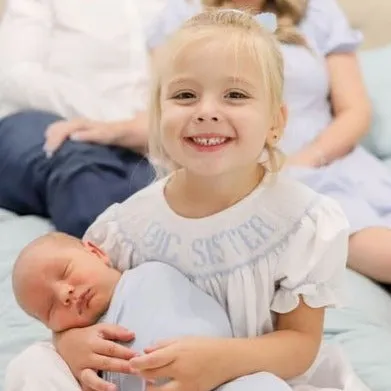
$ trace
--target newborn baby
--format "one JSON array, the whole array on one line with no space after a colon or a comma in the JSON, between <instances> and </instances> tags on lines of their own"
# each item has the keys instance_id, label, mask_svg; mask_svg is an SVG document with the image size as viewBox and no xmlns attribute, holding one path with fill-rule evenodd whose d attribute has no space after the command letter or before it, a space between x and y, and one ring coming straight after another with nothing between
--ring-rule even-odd
<instances>
[{"instance_id":1,"label":"newborn baby","mask_svg":"<svg viewBox=\"0 0 391 391\"><path fill-rule=\"evenodd\" d=\"M122 274L118 271L110 267L110 260L103 251L90 242L85 242L64 234L52 233L36 239L20 253L13 270L13 287L16 300L25 312L45 324L49 329L58 332L71 328L88 326L100 321L120 325L135 333L136 337L131 343L133 350L142 354L145 348L153 345L160 340L186 336L233 337L229 320L223 308L211 297L200 290L175 268L160 262L147 262ZM247 391L260 390L287 391L291 388L283 381L268 373L259 373L240 378L219 387L219 391ZM145 382L137 376L105 372L102 377L116 385L118 391L145 391ZM22 384L29 384L28 377L37 376L34 371L29 371L30 365L24 365L27 360L22 354L14 362L8 376L10 384L16 384L14 377L23 378ZM10 387L13 391L20 388Z\"/></svg>"},{"instance_id":2,"label":"newborn baby","mask_svg":"<svg viewBox=\"0 0 391 391\"><path fill-rule=\"evenodd\" d=\"M172 267L158 262L149 262L122 274L118 271L110 267L110 260L103 251L90 242L84 242L64 234L52 233L36 239L20 253L13 270L13 288L17 302L25 312L45 324L49 329L58 332L71 328L89 326L100 320L108 323L121 325L134 332L137 338L131 343L134 350L141 353L143 349L154 344L159 340L188 335L198 336L231 337L232 335L228 318L223 309L215 300L194 286L178 271ZM142 380L134 376L106 372L103 377L115 384L119 390L143 390Z\"/></svg>"}]
</instances>

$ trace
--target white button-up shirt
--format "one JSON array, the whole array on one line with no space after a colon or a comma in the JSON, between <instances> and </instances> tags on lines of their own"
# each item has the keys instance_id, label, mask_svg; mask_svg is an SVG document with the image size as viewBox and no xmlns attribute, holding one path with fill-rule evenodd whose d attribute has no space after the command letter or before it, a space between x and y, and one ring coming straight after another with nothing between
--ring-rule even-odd
<instances>
[{"instance_id":1,"label":"white button-up shirt","mask_svg":"<svg viewBox=\"0 0 391 391\"><path fill-rule=\"evenodd\" d=\"M39 109L54 112L67 118L86 117L91 119L108 121L130 119L136 112L146 108L149 73L149 61L145 33L165 4L166 0L9 0L0 27L0 117L25 109Z\"/></svg>"}]
</instances>

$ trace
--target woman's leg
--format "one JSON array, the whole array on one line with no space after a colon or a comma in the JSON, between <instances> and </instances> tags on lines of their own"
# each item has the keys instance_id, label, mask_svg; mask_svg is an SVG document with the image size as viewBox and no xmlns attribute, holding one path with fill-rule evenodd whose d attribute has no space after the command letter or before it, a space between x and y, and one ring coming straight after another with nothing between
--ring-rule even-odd
<instances>
[{"instance_id":1,"label":"woman's leg","mask_svg":"<svg viewBox=\"0 0 391 391\"><path fill-rule=\"evenodd\" d=\"M365 228L351 235L349 245L349 258L348 263L349 267L358 272L382 283L391 283L391 230L387 228L375 227L371 228Z\"/></svg>"},{"instance_id":2,"label":"woman's leg","mask_svg":"<svg viewBox=\"0 0 391 391\"><path fill-rule=\"evenodd\" d=\"M60 391L81 391L80 387L67 365L49 342L41 342L31 346L10 362L7 368L5 382L5 387L4 391Z\"/></svg>"},{"instance_id":3,"label":"woman's leg","mask_svg":"<svg viewBox=\"0 0 391 391\"><path fill-rule=\"evenodd\" d=\"M219 387L216 391L292 391L292 388L284 381L272 374L264 372L260 372L262 373L258 373L242 377L232 381Z\"/></svg>"},{"instance_id":4,"label":"woman's leg","mask_svg":"<svg viewBox=\"0 0 391 391\"><path fill-rule=\"evenodd\" d=\"M118 148L68 141L48 160L43 152L44 134L49 125L61 119L57 116L49 113L34 111L28 111L9 116L0 121L0 207L6 208L21 214L34 214L50 217L58 230L80 237L100 213L113 203L122 201L148 184L152 178L152 171L147 161L138 154Z\"/></svg>"}]
</instances>

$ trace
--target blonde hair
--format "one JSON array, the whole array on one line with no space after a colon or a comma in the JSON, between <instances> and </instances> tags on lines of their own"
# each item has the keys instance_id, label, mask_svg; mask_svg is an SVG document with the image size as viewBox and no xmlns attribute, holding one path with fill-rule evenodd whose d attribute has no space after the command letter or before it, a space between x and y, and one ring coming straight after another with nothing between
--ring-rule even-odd
<instances>
[{"instance_id":1,"label":"blonde hair","mask_svg":"<svg viewBox=\"0 0 391 391\"><path fill-rule=\"evenodd\" d=\"M266 0L264 11L271 11L277 16L278 26L276 33L276 37L281 43L301 45L307 47L306 41L302 34L298 31L297 26L301 21L305 15L308 4L308 0ZM232 1L222 0L202 0L203 6L208 7L220 8L223 7L233 7L235 6Z\"/></svg>"},{"instance_id":2,"label":"blonde hair","mask_svg":"<svg viewBox=\"0 0 391 391\"><path fill-rule=\"evenodd\" d=\"M158 173L165 174L169 171L173 171L181 167L172 161L164 149L160 127L161 117L161 103L162 81L165 71L175 59L186 51L191 51L197 45L201 44L205 51L207 43L214 42L213 37L222 37L221 42L229 50L233 50L238 59L244 50L252 57L259 68L259 73L270 111L272 120L277 121L283 102L283 81L284 65L278 42L272 34L261 26L249 13L225 10L207 10L195 16L189 20L159 49L157 57L158 61L154 61L150 108L150 127L149 150L151 162L155 164ZM277 172L282 164L281 154L273 143L266 143L264 148L268 156L267 164L270 171Z\"/></svg>"}]
</instances>

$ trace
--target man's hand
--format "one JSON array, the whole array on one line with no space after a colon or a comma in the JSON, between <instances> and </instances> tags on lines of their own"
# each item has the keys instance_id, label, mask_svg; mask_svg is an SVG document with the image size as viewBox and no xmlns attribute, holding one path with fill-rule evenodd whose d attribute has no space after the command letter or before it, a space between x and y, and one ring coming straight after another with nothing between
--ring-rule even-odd
<instances>
[{"instance_id":1,"label":"man's hand","mask_svg":"<svg viewBox=\"0 0 391 391\"><path fill-rule=\"evenodd\" d=\"M79 142L95 143L95 144L116 146L126 148L142 153L146 151L148 122L145 113L139 113L133 119L128 121L106 122L93 121L85 119L77 119L69 121L59 121L49 126L45 135L46 141L44 146L44 150L49 158L61 147L61 145L68 139Z\"/></svg>"}]
</instances>

